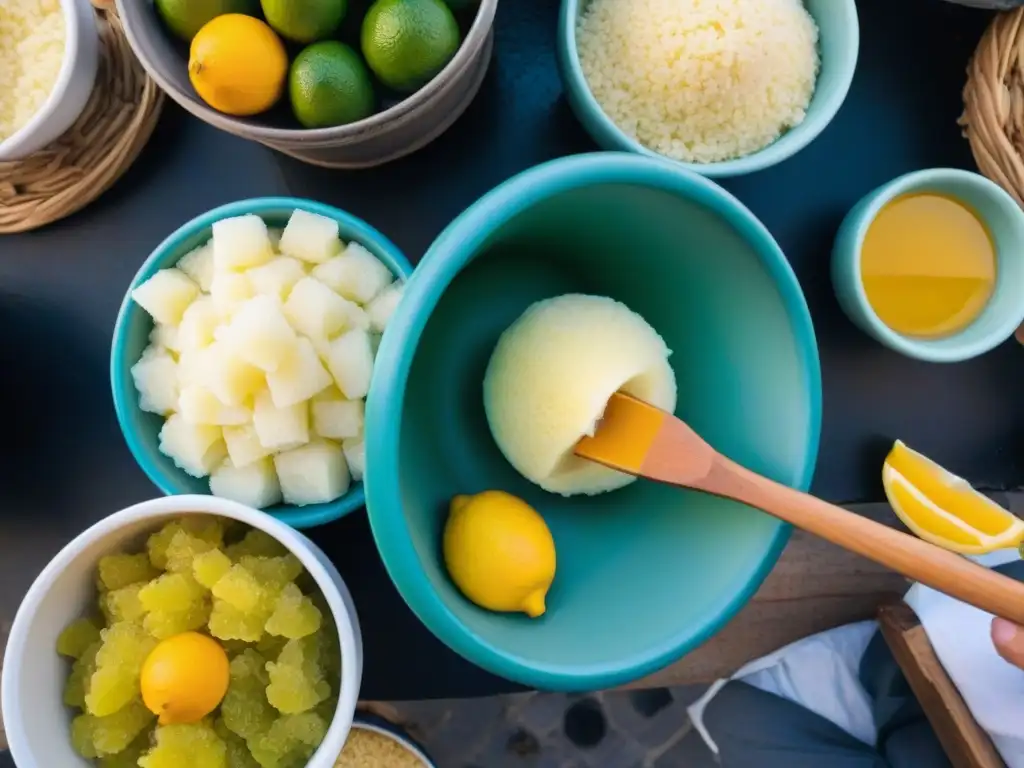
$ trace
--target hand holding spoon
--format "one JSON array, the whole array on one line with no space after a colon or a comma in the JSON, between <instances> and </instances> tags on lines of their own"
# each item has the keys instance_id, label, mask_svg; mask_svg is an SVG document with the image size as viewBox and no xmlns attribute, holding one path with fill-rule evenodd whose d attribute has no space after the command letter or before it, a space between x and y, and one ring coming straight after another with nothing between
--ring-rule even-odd
<instances>
[{"instance_id":1,"label":"hand holding spoon","mask_svg":"<svg viewBox=\"0 0 1024 768\"><path fill-rule=\"evenodd\" d=\"M617 393L610 399L595 435L581 439L574 450L577 455L623 472L668 484L690 488L745 503L957 599L1020 625L1024 625L1024 585L935 545L756 474L718 453L682 420L628 395Z\"/></svg>"}]
</instances>

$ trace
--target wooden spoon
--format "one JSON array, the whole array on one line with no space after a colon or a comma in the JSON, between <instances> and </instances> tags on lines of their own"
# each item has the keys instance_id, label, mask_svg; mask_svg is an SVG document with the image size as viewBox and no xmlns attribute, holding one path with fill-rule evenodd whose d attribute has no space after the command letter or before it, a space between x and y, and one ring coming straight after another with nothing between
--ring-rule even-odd
<instances>
[{"instance_id":1,"label":"wooden spoon","mask_svg":"<svg viewBox=\"0 0 1024 768\"><path fill-rule=\"evenodd\" d=\"M1020 625L1024 625L1024 585L945 549L763 477L722 456L680 419L628 395L617 393L611 398L594 437L584 437L575 448L576 455L620 471L672 485L686 487L745 503L966 603Z\"/></svg>"}]
</instances>

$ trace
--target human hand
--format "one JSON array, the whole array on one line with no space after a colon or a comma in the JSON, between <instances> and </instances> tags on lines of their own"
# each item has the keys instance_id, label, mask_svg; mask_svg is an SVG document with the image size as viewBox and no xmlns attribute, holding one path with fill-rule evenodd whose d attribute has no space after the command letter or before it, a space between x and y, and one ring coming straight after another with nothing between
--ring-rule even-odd
<instances>
[{"instance_id":1,"label":"human hand","mask_svg":"<svg viewBox=\"0 0 1024 768\"><path fill-rule=\"evenodd\" d=\"M1016 625L1004 619L994 618L991 627L991 637L995 648L1001 657L1009 663L1024 670L1024 628Z\"/></svg>"}]
</instances>

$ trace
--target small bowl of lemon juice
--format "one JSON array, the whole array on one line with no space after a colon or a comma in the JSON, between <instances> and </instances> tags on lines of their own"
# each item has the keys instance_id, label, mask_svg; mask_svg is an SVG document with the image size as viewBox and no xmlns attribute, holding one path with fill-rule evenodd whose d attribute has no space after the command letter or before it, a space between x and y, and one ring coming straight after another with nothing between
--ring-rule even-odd
<instances>
[{"instance_id":1,"label":"small bowl of lemon juice","mask_svg":"<svg viewBox=\"0 0 1024 768\"><path fill-rule=\"evenodd\" d=\"M840 228L833 251L832 280L841 306L854 323L885 346L910 357L931 362L956 362L982 355L1010 338L1024 319L1024 214L1010 195L993 182L977 174L957 169L929 169L904 175L867 194L849 213Z\"/></svg>"}]
</instances>

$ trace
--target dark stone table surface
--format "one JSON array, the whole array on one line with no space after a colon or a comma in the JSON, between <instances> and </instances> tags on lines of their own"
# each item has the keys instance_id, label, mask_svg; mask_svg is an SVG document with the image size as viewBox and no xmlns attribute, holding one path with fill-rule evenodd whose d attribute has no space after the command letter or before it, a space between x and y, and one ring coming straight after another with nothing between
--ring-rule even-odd
<instances>
[{"instance_id":1,"label":"dark stone table surface","mask_svg":"<svg viewBox=\"0 0 1024 768\"><path fill-rule=\"evenodd\" d=\"M496 184L541 161L596 148L574 121L562 94L554 62L556 0L506 0L498 11L496 57L478 100L447 134L416 155L377 170L342 172L311 168L212 129L170 107L140 161L117 186L85 211L36 233L0 238L0 386L4 395L0 424L0 622L10 622L27 587L51 556L81 530L111 512L157 493L135 465L119 434L109 396L108 355L113 320L131 277L154 246L181 223L216 205L248 197L285 194L315 199L349 210L387 233L415 263L449 220ZM809 302L820 344L824 391L824 426L814 491L833 501L882 500L878 469L891 440L900 437L987 490L1024 485L1024 454L1019 443L1024 419L1024 352L1011 343L972 362L948 366L923 364L890 353L857 332L838 310L827 274L831 241L843 214L868 190L900 173L929 166L974 167L957 125L966 64L989 15L936 0L861 0L862 46L860 68L848 101L826 133L798 156L770 170L724 183L768 225L793 264ZM449 652L415 619L391 585L375 551L364 515L360 513L312 532L350 584L361 613L366 645L365 698L388 699L469 696L514 689Z\"/></svg>"}]
</instances>

